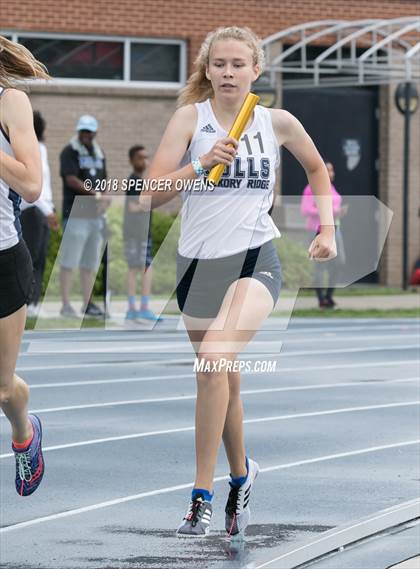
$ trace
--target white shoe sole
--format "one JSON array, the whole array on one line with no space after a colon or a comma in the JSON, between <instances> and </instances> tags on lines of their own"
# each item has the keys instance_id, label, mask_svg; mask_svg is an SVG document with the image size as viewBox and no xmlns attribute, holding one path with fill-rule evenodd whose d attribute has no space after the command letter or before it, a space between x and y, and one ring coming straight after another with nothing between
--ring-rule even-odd
<instances>
[{"instance_id":1,"label":"white shoe sole","mask_svg":"<svg viewBox=\"0 0 420 569\"><path fill-rule=\"evenodd\" d=\"M177 531L176 534L177 537L181 538L194 539L202 539L206 537L210 534L210 527L206 528L206 529L204 534L189 534L181 533Z\"/></svg>"}]
</instances>

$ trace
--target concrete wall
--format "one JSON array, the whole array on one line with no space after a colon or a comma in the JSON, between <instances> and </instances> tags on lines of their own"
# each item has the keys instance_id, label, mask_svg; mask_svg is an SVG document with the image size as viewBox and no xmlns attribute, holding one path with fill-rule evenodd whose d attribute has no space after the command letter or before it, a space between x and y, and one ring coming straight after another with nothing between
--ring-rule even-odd
<instances>
[{"instance_id":1,"label":"concrete wall","mask_svg":"<svg viewBox=\"0 0 420 569\"><path fill-rule=\"evenodd\" d=\"M380 87L380 107L381 111L380 126L380 166L379 197L394 213L393 219L383 255L381 266L381 282L394 286L400 286L402 282L403 212L403 165L404 131L404 117L396 108L394 100L396 85ZM420 253L420 127L420 108L416 113L412 116L410 134L411 143L410 148L409 205L409 271Z\"/></svg>"},{"instance_id":2,"label":"concrete wall","mask_svg":"<svg viewBox=\"0 0 420 569\"><path fill-rule=\"evenodd\" d=\"M126 178L131 172L128 157L128 149L135 144L143 144L152 157L168 122L175 109L176 97L175 92L143 90L138 89L83 87L36 86L31 88L30 96L34 109L41 111L47 122L46 140L52 177L53 193L56 205L60 209L62 198L62 183L59 174L59 156L62 149L74 135L77 121L81 114L94 114L99 122L97 140L105 152L109 177L121 179ZM174 200L165 211L172 211L177 209L178 200Z\"/></svg>"}]
</instances>

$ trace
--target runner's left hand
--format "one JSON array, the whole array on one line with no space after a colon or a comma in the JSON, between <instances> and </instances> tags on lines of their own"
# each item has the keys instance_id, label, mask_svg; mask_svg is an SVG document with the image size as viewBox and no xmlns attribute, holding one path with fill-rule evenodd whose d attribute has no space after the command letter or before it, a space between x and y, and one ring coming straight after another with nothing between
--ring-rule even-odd
<instances>
[{"instance_id":1,"label":"runner's left hand","mask_svg":"<svg viewBox=\"0 0 420 569\"><path fill-rule=\"evenodd\" d=\"M335 239L335 235L326 235L320 232L315 238L312 242L308 250L310 260L321 261L325 261L333 259L337 256L337 251Z\"/></svg>"}]
</instances>

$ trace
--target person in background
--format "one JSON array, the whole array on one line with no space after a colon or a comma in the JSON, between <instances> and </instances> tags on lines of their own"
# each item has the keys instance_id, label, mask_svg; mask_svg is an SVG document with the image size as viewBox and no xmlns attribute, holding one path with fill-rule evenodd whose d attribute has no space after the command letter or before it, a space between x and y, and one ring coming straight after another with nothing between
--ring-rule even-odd
<instances>
[{"instance_id":1,"label":"person in background","mask_svg":"<svg viewBox=\"0 0 420 569\"><path fill-rule=\"evenodd\" d=\"M419 286L420 284L420 258L419 256L414 264L410 279L410 285L415 286Z\"/></svg>"},{"instance_id":2,"label":"person in background","mask_svg":"<svg viewBox=\"0 0 420 569\"><path fill-rule=\"evenodd\" d=\"M34 286L30 303L27 310L27 317L34 317L41 316L39 302L42 290L42 285L48 249L50 230L58 231L59 225L52 198L51 179L47 149L44 143L44 135L46 123L39 111L34 111L34 129L39 143L42 167L42 189L41 196L34 203L29 203L22 199L21 206L21 221L23 237L28 247L32 260L34 272Z\"/></svg>"},{"instance_id":3,"label":"person in background","mask_svg":"<svg viewBox=\"0 0 420 569\"><path fill-rule=\"evenodd\" d=\"M95 117L83 114L79 120L76 128L77 134L63 150L60 156L60 173L63 180L63 224L65 229L61 246L60 277L62 300L61 316L75 318L77 315L70 303L70 295L72 275L73 270L79 268L84 302L81 313L93 317L104 318L105 314L91 299L94 276L99 268L103 237L103 214L111 199L96 191L97 182L107 178L105 155L95 139L99 125ZM82 200L75 201L76 196L84 196Z\"/></svg>"},{"instance_id":4,"label":"person in background","mask_svg":"<svg viewBox=\"0 0 420 569\"><path fill-rule=\"evenodd\" d=\"M347 214L348 209L347 205L342 206L342 197L338 192L333 183L335 176L334 165L330 162L325 163L330 178L332 195L333 211L336 233L337 257L325 263L316 263L314 280L315 284L315 290L317 295L320 308L333 308L337 305L333 299L334 286L338 281L340 267L345 263L345 253L343 240L340 228L340 218ZM319 235L320 223L318 209L311 187L308 184L304 189L301 201L301 213L306 219L306 229ZM328 286L324 287L325 276L325 272L327 277Z\"/></svg>"},{"instance_id":5,"label":"person in background","mask_svg":"<svg viewBox=\"0 0 420 569\"><path fill-rule=\"evenodd\" d=\"M128 292L128 307L126 315L126 320L137 320L162 321L161 317L155 315L149 306L152 282L152 243L151 228L152 214L141 209L138 201L141 188L141 181L148 164L148 155L143 145L136 145L129 149L129 158L133 171L128 179L128 189L126 194L123 231L125 256L128 266L127 284ZM141 302L138 310L136 304L136 284L137 276L141 271Z\"/></svg>"}]
</instances>

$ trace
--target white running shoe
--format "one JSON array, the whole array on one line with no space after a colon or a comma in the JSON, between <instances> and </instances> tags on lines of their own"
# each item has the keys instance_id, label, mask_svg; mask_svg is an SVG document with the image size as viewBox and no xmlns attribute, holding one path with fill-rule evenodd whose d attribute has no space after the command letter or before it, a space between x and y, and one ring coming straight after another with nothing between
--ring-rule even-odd
<instances>
[{"instance_id":1,"label":"white running shoe","mask_svg":"<svg viewBox=\"0 0 420 569\"><path fill-rule=\"evenodd\" d=\"M259 465L253 460L248 458L248 475L246 481L239 487L232 486L231 482L229 482L231 487L225 510L225 528L229 537L236 536L239 534L243 534L250 521L250 511L249 502L253 484L259 472Z\"/></svg>"},{"instance_id":2,"label":"white running shoe","mask_svg":"<svg viewBox=\"0 0 420 569\"><path fill-rule=\"evenodd\" d=\"M204 499L203 495L199 494L195 499L190 501L188 510L183 520L176 533L178 537L194 537L198 538L207 536L209 534L210 526L210 522L212 515L212 504Z\"/></svg>"}]
</instances>

